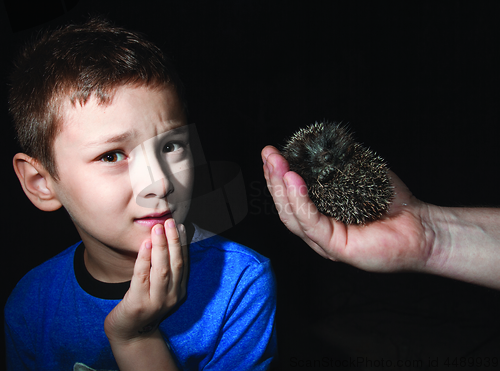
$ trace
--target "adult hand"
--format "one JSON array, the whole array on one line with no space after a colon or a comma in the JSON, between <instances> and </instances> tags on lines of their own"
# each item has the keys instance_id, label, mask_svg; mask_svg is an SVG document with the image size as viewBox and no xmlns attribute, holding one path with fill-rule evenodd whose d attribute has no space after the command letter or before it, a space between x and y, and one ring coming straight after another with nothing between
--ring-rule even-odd
<instances>
[{"instance_id":1,"label":"adult hand","mask_svg":"<svg viewBox=\"0 0 500 371\"><path fill-rule=\"evenodd\" d=\"M269 190L273 198L281 220L289 230L301 238L314 250L324 258L347 263L368 271L389 272L404 270L423 270L432 252L434 241L434 234L426 222L428 211L431 206L416 199L405 185L394 173L390 172L390 176L395 192L395 197L388 212L383 218L365 225L346 225L320 213L308 196L305 182L298 174L290 171L288 163L275 147L266 146L262 151L264 173Z\"/></svg>"}]
</instances>

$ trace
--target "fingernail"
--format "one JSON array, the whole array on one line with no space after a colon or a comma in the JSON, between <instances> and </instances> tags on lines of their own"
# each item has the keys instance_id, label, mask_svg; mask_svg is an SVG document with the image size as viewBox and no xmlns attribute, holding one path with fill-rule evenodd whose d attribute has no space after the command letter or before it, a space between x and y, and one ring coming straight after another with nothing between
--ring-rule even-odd
<instances>
[{"instance_id":1,"label":"fingernail","mask_svg":"<svg viewBox=\"0 0 500 371\"><path fill-rule=\"evenodd\" d=\"M175 227L175 223L173 219L169 219L168 221L167 219L167 225L169 228L173 228Z\"/></svg>"},{"instance_id":2,"label":"fingernail","mask_svg":"<svg viewBox=\"0 0 500 371\"><path fill-rule=\"evenodd\" d=\"M159 224L155 226L155 232L158 236L159 235L163 233L163 230L162 225Z\"/></svg>"},{"instance_id":3,"label":"fingernail","mask_svg":"<svg viewBox=\"0 0 500 371\"><path fill-rule=\"evenodd\" d=\"M152 243L149 241L145 243L145 248L150 249L152 248Z\"/></svg>"},{"instance_id":4,"label":"fingernail","mask_svg":"<svg viewBox=\"0 0 500 371\"><path fill-rule=\"evenodd\" d=\"M267 162L266 165L269 172L271 173L274 169L273 165L269 162Z\"/></svg>"}]
</instances>

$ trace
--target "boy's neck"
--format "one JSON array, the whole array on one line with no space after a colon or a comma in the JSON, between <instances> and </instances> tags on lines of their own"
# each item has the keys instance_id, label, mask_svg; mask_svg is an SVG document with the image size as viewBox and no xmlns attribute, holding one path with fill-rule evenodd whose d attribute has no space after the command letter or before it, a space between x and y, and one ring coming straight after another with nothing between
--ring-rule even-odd
<instances>
[{"instance_id":1,"label":"boy's neck","mask_svg":"<svg viewBox=\"0 0 500 371\"><path fill-rule=\"evenodd\" d=\"M130 281L132 277L136 258L137 256L121 254L110 249L94 249L85 247L84 254L84 261L86 269L93 278L99 281L107 283L117 283Z\"/></svg>"}]
</instances>

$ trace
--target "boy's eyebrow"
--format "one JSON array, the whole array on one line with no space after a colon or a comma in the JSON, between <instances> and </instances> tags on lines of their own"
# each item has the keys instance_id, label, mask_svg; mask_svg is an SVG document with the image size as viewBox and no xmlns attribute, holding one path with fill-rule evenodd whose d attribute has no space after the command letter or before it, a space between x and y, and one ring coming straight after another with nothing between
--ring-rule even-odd
<instances>
[{"instance_id":1,"label":"boy's eyebrow","mask_svg":"<svg viewBox=\"0 0 500 371\"><path fill-rule=\"evenodd\" d=\"M95 141L90 142L85 144L85 147L93 147L105 144L113 143L117 143L126 141L132 137L135 136L135 131L131 130L130 130L123 133L109 137L102 137Z\"/></svg>"}]
</instances>

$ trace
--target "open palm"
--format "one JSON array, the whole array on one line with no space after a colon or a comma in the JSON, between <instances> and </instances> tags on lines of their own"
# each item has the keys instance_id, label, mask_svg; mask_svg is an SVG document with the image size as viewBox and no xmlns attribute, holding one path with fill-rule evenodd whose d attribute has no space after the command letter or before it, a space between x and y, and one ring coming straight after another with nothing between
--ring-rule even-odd
<instances>
[{"instance_id":1,"label":"open palm","mask_svg":"<svg viewBox=\"0 0 500 371\"><path fill-rule=\"evenodd\" d=\"M368 271L387 272L422 269L431 253L433 237L431 229L427 227L423 217L430 206L416 199L405 185L394 173L390 172L390 176L395 192L395 197L387 214L381 219L366 225L346 225L320 213L307 195L307 190L304 180L296 173L289 171L289 164L275 147L267 146L261 151L264 164L264 173L269 190L273 198L281 220L289 230L301 238L320 255L326 258L347 263Z\"/></svg>"}]
</instances>

